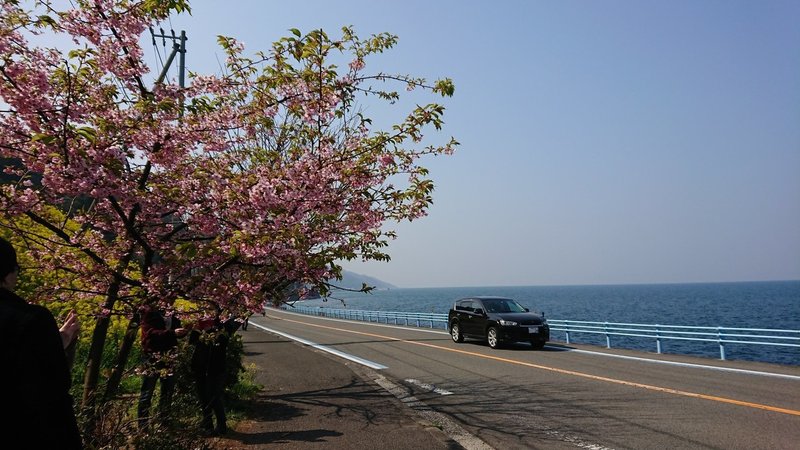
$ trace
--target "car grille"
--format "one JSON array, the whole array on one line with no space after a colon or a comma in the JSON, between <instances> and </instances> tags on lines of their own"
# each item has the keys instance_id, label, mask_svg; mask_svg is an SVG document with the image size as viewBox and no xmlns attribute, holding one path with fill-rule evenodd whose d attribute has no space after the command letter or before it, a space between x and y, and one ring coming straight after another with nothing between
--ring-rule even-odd
<instances>
[{"instance_id":1,"label":"car grille","mask_svg":"<svg viewBox=\"0 0 800 450\"><path fill-rule=\"evenodd\" d=\"M542 321L538 320L528 319L530 320L524 320L520 321L520 325L540 325Z\"/></svg>"}]
</instances>

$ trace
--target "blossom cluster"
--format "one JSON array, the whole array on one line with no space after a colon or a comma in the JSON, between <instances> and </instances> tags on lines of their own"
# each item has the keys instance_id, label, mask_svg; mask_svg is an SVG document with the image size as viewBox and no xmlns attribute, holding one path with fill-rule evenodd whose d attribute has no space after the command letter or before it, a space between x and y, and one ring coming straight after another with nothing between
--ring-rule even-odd
<instances>
[{"instance_id":1,"label":"blossom cluster","mask_svg":"<svg viewBox=\"0 0 800 450\"><path fill-rule=\"evenodd\" d=\"M80 294L98 303L98 318L121 312L126 315L144 302L180 297L199 302L212 302L232 311L256 310L266 301L281 301L280 292L290 286L315 285L323 289L339 272L336 262L345 259L388 259L383 250L393 233L382 230L387 221L411 220L423 216L430 205L433 186L418 161L426 155L451 153L455 140L440 146L420 147L424 126L440 126L443 108L434 104L415 109L390 131L373 130L370 120L360 114L356 94L393 98L361 85L367 81L392 79L365 75L367 56L393 46L393 37L372 37L367 47L347 28L342 39L332 41L321 30L283 40L259 61L244 56L245 46L232 39L223 40L228 57L225 75L195 75L189 88L166 84L148 86L144 77L149 71L139 44L142 32L163 16L163 10L149 10L146 3L98 0L85 2L52 17L46 24L50 32L68 35L77 46L70 52L33 45L25 37L41 31L40 16L15 3L3 3L0 27L0 105L0 155L5 166L0 202L5 224L22 215L42 226L35 231L13 228L36 244L30 246L45 270L64 270L81 280ZM344 74L326 61L334 51L355 54ZM396 77L408 86L425 88L424 81ZM397 175L406 175L407 184L397 187ZM113 296L108 295L109 286L118 286Z\"/></svg>"}]
</instances>

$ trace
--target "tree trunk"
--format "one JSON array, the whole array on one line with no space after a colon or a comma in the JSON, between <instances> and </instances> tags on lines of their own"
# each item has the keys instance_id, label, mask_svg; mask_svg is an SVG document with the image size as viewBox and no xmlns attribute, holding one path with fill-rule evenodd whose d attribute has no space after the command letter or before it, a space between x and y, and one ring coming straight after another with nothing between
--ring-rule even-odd
<instances>
[{"instance_id":1,"label":"tree trunk","mask_svg":"<svg viewBox=\"0 0 800 450\"><path fill-rule=\"evenodd\" d=\"M110 324L110 316L101 316L97 318L93 334L90 348L87 360L87 365L84 380L82 403L83 408L88 409L93 409L102 361L102 358L108 331ZM109 287L104 308L111 311L117 300L120 285L120 281L114 281Z\"/></svg>"},{"instance_id":2,"label":"tree trunk","mask_svg":"<svg viewBox=\"0 0 800 450\"><path fill-rule=\"evenodd\" d=\"M86 374L83 379L83 397L81 401L81 406L87 419L83 424L83 434L87 444L93 444L97 423L97 406L95 400L95 394L97 390L97 381L100 377L100 368L103 358L103 352L108 334L108 328L111 321L110 317L101 316L97 318L92 336L92 344L89 348L89 355L86 362ZM119 282L114 281L109 288L104 307L109 310L114 307L119 289Z\"/></svg>"},{"instance_id":3,"label":"tree trunk","mask_svg":"<svg viewBox=\"0 0 800 450\"><path fill-rule=\"evenodd\" d=\"M95 405L96 395L104 348L110 323L110 316L102 314L97 320L93 335L88 357L83 389L82 406L89 416L89 425L94 422ZM123 280L121 276L116 276L113 282L109 285L104 306L104 311L112 311L119 295ZM135 245L130 247L122 259L118 262L116 273L121 275L128 266L134 254Z\"/></svg>"},{"instance_id":4,"label":"tree trunk","mask_svg":"<svg viewBox=\"0 0 800 450\"><path fill-rule=\"evenodd\" d=\"M116 394L124 373L131 350L138 335L140 323L140 317L138 312L133 315L133 317L128 325L125 335L118 353L114 367L107 383L103 399L103 403L110 401Z\"/></svg>"}]
</instances>

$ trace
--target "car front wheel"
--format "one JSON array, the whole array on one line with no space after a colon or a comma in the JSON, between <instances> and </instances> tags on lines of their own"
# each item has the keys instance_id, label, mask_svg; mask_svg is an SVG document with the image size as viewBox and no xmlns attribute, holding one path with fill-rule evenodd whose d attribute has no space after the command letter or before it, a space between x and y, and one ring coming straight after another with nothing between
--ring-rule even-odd
<instances>
[{"instance_id":1,"label":"car front wheel","mask_svg":"<svg viewBox=\"0 0 800 450\"><path fill-rule=\"evenodd\" d=\"M451 337L454 342L459 343L463 342L464 338L460 331L460 328L458 323L453 323L452 322L450 331Z\"/></svg>"},{"instance_id":2,"label":"car front wheel","mask_svg":"<svg viewBox=\"0 0 800 450\"><path fill-rule=\"evenodd\" d=\"M496 327L490 327L487 331L487 341L489 346L494 349L499 348L500 342L498 331Z\"/></svg>"}]
</instances>

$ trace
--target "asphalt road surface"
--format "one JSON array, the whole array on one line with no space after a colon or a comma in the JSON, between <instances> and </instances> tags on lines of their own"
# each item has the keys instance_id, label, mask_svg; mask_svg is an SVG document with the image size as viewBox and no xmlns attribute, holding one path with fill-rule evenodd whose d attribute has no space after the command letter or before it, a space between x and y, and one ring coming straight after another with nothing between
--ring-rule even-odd
<instances>
[{"instance_id":1,"label":"asphalt road surface","mask_svg":"<svg viewBox=\"0 0 800 450\"><path fill-rule=\"evenodd\" d=\"M746 362L737 362L601 348L588 346L550 344L541 351L532 350L528 344L516 344L495 351L479 340L455 344L445 332L320 318L269 309L266 317L253 317L250 321L263 331L303 340L305 345L317 345L363 364L376 379L385 380L388 389L408 405L445 422L441 427L459 435L455 439L467 448L528 449L592 448L597 449L800 449L800 367Z\"/></svg>"}]
</instances>

